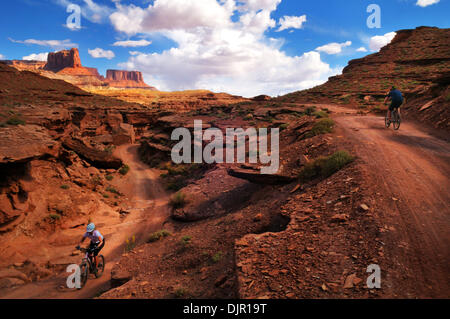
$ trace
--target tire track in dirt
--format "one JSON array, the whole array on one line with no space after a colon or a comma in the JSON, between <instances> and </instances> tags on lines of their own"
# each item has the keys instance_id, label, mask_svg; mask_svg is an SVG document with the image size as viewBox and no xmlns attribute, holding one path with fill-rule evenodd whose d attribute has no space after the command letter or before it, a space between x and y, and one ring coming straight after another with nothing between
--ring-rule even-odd
<instances>
[{"instance_id":1,"label":"tire track in dirt","mask_svg":"<svg viewBox=\"0 0 450 319\"><path fill-rule=\"evenodd\" d=\"M364 168L368 181L373 185L373 191L380 194L378 202L380 223L387 226L391 230L384 234L385 254L392 264L385 271L384 283L389 295L408 298L448 298L450 294L450 195L450 144L426 133L419 127L407 122L403 122L399 131L385 128L383 117L367 116L356 116L354 112L338 107L326 105L328 108L336 113L335 120L355 146L357 154L366 164Z\"/></svg>"},{"instance_id":2,"label":"tire track in dirt","mask_svg":"<svg viewBox=\"0 0 450 319\"><path fill-rule=\"evenodd\" d=\"M106 260L106 266L103 276L98 279L89 279L85 287L80 290L69 290L65 288L67 276L65 272L59 274L48 279L20 286L1 295L0 298L11 299L27 299L31 298L40 299L44 298L55 299L81 299L92 298L109 289L110 287L111 271L113 266L118 260L123 252L125 240L135 234L137 243L144 241L151 232L161 229L169 215L168 202L168 195L158 181L159 173L141 162L138 155L138 145L123 145L116 148L114 155L122 159L130 168L129 173L122 179L113 184L129 198L129 205L126 205L130 213L122 223L113 225L104 224L101 229L108 229L108 233L113 233L106 240L106 244L103 252Z\"/></svg>"}]
</instances>

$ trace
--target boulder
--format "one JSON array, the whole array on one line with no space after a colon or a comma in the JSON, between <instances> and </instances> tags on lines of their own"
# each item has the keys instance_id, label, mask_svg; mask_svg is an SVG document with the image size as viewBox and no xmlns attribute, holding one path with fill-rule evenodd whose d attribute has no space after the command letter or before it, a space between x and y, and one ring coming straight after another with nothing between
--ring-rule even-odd
<instances>
[{"instance_id":1,"label":"boulder","mask_svg":"<svg viewBox=\"0 0 450 319\"><path fill-rule=\"evenodd\" d=\"M135 143L135 133L133 125L128 124L124 123L120 123L118 128L113 131L113 143L114 145L133 144Z\"/></svg>"},{"instance_id":2,"label":"boulder","mask_svg":"<svg viewBox=\"0 0 450 319\"><path fill-rule=\"evenodd\" d=\"M114 265L111 271L111 287L114 288L118 287L126 283L132 279L132 275L126 270L121 268L119 265Z\"/></svg>"},{"instance_id":3,"label":"boulder","mask_svg":"<svg viewBox=\"0 0 450 319\"><path fill-rule=\"evenodd\" d=\"M94 166L100 168L108 169L109 168L118 169L124 164L120 159L113 156L107 152L98 150L87 146L81 141L77 139L71 138L66 138L63 142L63 146L75 152L82 158Z\"/></svg>"},{"instance_id":4,"label":"boulder","mask_svg":"<svg viewBox=\"0 0 450 319\"><path fill-rule=\"evenodd\" d=\"M294 177L277 174L261 174L260 170L251 169L247 168L231 168L227 170L229 175L237 178L244 179L256 184L264 184L273 185L288 184L294 181L295 179Z\"/></svg>"}]
</instances>

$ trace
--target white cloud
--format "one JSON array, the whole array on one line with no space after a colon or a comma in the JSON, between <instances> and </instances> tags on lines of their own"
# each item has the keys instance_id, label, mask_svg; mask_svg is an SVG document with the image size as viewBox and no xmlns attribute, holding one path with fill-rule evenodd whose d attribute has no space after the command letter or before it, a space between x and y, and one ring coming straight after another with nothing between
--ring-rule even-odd
<instances>
[{"instance_id":1,"label":"white cloud","mask_svg":"<svg viewBox=\"0 0 450 319\"><path fill-rule=\"evenodd\" d=\"M276 95L308 88L322 83L339 71L330 68L328 64L322 61L320 52L309 52L296 56L289 56L280 49L284 40L271 38L265 35L265 31L276 26L276 22L270 16L281 0L256 0L240 1L238 6L234 0L223 0L219 3L215 0L155 0L153 4L144 9L133 5L118 5L118 10L110 17L115 29L130 34L163 35L176 43L173 47L160 53L146 53L131 51L128 61L120 64L122 68L142 71L147 82L163 90L208 89L246 96L262 94ZM239 19L232 21L232 17L238 12ZM176 10L171 3L176 4ZM160 18L165 12L164 19Z\"/></svg>"},{"instance_id":2,"label":"white cloud","mask_svg":"<svg viewBox=\"0 0 450 319\"><path fill-rule=\"evenodd\" d=\"M356 50L358 52L367 52L368 51L365 47L361 47Z\"/></svg>"},{"instance_id":3,"label":"white cloud","mask_svg":"<svg viewBox=\"0 0 450 319\"><path fill-rule=\"evenodd\" d=\"M394 38L396 35L396 33L394 32L389 32L391 33L387 33L381 36L375 36L371 38L369 42L369 46L370 50L374 51L378 51L383 47L390 43Z\"/></svg>"},{"instance_id":4,"label":"white cloud","mask_svg":"<svg viewBox=\"0 0 450 319\"><path fill-rule=\"evenodd\" d=\"M153 42L143 39L141 40L134 40L118 41L113 44L113 46L130 47L141 47L150 45Z\"/></svg>"},{"instance_id":5,"label":"white cloud","mask_svg":"<svg viewBox=\"0 0 450 319\"><path fill-rule=\"evenodd\" d=\"M3 60L7 58L4 56L5 55L0 54L0 60Z\"/></svg>"},{"instance_id":6,"label":"white cloud","mask_svg":"<svg viewBox=\"0 0 450 319\"><path fill-rule=\"evenodd\" d=\"M115 57L115 55L113 51L109 50L105 50L100 48L97 48L92 50L88 49L88 53L94 58L102 58L111 59Z\"/></svg>"},{"instance_id":7,"label":"white cloud","mask_svg":"<svg viewBox=\"0 0 450 319\"><path fill-rule=\"evenodd\" d=\"M28 44L32 44L41 46L50 47L57 50L66 49L76 47L79 45L72 43L70 39L62 40L43 40L29 39L21 41L22 40L16 40L9 38L10 41L15 43Z\"/></svg>"},{"instance_id":8,"label":"white cloud","mask_svg":"<svg viewBox=\"0 0 450 319\"><path fill-rule=\"evenodd\" d=\"M216 0L155 0L153 4L144 9L133 5L125 6L117 3L118 10L111 15L110 19L116 30L124 32L128 34L135 34L141 32L151 32L165 30L183 30L201 27L216 27L229 25L231 22L229 21L230 11L234 10L234 5L230 6L234 1L227 0L224 5L219 4Z\"/></svg>"},{"instance_id":9,"label":"white cloud","mask_svg":"<svg viewBox=\"0 0 450 319\"><path fill-rule=\"evenodd\" d=\"M328 54L336 54L341 53L343 48L350 46L351 46L352 42L351 41L347 41L343 43L330 43L326 45L316 48L316 51L323 52L324 52Z\"/></svg>"},{"instance_id":10,"label":"white cloud","mask_svg":"<svg viewBox=\"0 0 450 319\"><path fill-rule=\"evenodd\" d=\"M304 24L307 20L306 15L301 15L303 16L286 16L282 17L279 21L280 26L277 32L293 28L294 29L301 29L303 26L303 22Z\"/></svg>"},{"instance_id":11,"label":"white cloud","mask_svg":"<svg viewBox=\"0 0 450 319\"><path fill-rule=\"evenodd\" d=\"M416 5L422 7L426 7L431 5L436 4L440 2L440 0L417 0L417 1Z\"/></svg>"},{"instance_id":12,"label":"white cloud","mask_svg":"<svg viewBox=\"0 0 450 319\"><path fill-rule=\"evenodd\" d=\"M22 60L39 61L47 61L47 58L49 53L48 52L44 53L34 54L34 53L27 56L22 57Z\"/></svg>"}]
</instances>

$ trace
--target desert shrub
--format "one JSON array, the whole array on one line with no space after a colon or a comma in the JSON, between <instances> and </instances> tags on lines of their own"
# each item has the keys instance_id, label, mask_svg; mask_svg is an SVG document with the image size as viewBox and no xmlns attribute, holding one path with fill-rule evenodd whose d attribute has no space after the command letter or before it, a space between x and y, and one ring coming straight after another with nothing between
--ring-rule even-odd
<instances>
[{"instance_id":1,"label":"desert shrub","mask_svg":"<svg viewBox=\"0 0 450 319\"><path fill-rule=\"evenodd\" d=\"M108 199L110 196L108 194L104 193L101 195L106 199Z\"/></svg>"},{"instance_id":2,"label":"desert shrub","mask_svg":"<svg viewBox=\"0 0 450 319\"><path fill-rule=\"evenodd\" d=\"M119 173L122 175L126 175L129 172L130 168L128 165L124 165L119 169Z\"/></svg>"},{"instance_id":3,"label":"desert shrub","mask_svg":"<svg viewBox=\"0 0 450 319\"><path fill-rule=\"evenodd\" d=\"M328 114L324 111L316 111L312 114L317 118L328 118Z\"/></svg>"},{"instance_id":4,"label":"desert shrub","mask_svg":"<svg viewBox=\"0 0 450 319\"><path fill-rule=\"evenodd\" d=\"M307 107L304 112L307 115L311 115L316 111L316 107L314 106L310 106L312 107Z\"/></svg>"},{"instance_id":5,"label":"desert shrub","mask_svg":"<svg viewBox=\"0 0 450 319\"><path fill-rule=\"evenodd\" d=\"M307 163L300 173L299 176L300 181L305 182L310 181L316 178L326 178L330 176L341 169L346 165L352 162L355 159L346 151L338 151L333 154L327 157L320 157L311 162Z\"/></svg>"},{"instance_id":6,"label":"desert shrub","mask_svg":"<svg viewBox=\"0 0 450 319\"><path fill-rule=\"evenodd\" d=\"M107 181L111 181L115 178L111 175L106 175L105 178Z\"/></svg>"},{"instance_id":7,"label":"desert shrub","mask_svg":"<svg viewBox=\"0 0 450 319\"><path fill-rule=\"evenodd\" d=\"M187 295L188 295L188 293L187 289L183 288L179 288L175 291L175 295L177 298L181 298Z\"/></svg>"},{"instance_id":8,"label":"desert shrub","mask_svg":"<svg viewBox=\"0 0 450 319\"><path fill-rule=\"evenodd\" d=\"M167 230L162 230L155 232L150 235L147 241L148 243L155 242L163 238L167 237L171 235Z\"/></svg>"},{"instance_id":9,"label":"desert shrub","mask_svg":"<svg viewBox=\"0 0 450 319\"><path fill-rule=\"evenodd\" d=\"M132 237L126 239L125 244L125 251L128 252L129 252L135 248L136 244L136 239L134 234Z\"/></svg>"},{"instance_id":10,"label":"desert shrub","mask_svg":"<svg viewBox=\"0 0 450 319\"><path fill-rule=\"evenodd\" d=\"M104 151L107 152L108 154L112 154L115 148L115 147L114 145L110 145L106 147L105 146Z\"/></svg>"},{"instance_id":11,"label":"desert shrub","mask_svg":"<svg viewBox=\"0 0 450 319\"><path fill-rule=\"evenodd\" d=\"M450 101L450 94L449 92L445 98L446 101Z\"/></svg>"},{"instance_id":12,"label":"desert shrub","mask_svg":"<svg viewBox=\"0 0 450 319\"><path fill-rule=\"evenodd\" d=\"M52 221L56 221L61 219L61 215L57 214L50 214L49 216Z\"/></svg>"},{"instance_id":13,"label":"desert shrub","mask_svg":"<svg viewBox=\"0 0 450 319\"><path fill-rule=\"evenodd\" d=\"M192 240L191 236L183 236L181 239L181 243L184 247L190 244L191 242L191 238Z\"/></svg>"},{"instance_id":14,"label":"desert shrub","mask_svg":"<svg viewBox=\"0 0 450 319\"><path fill-rule=\"evenodd\" d=\"M9 125L24 125L26 122L22 119L21 119L18 117L12 117L8 119L6 123Z\"/></svg>"},{"instance_id":15,"label":"desert shrub","mask_svg":"<svg viewBox=\"0 0 450 319\"><path fill-rule=\"evenodd\" d=\"M185 193L179 192L172 196L169 202L169 205L174 209L176 209L181 208L185 206L187 202Z\"/></svg>"},{"instance_id":16,"label":"desert shrub","mask_svg":"<svg viewBox=\"0 0 450 319\"><path fill-rule=\"evenodd\" d=\"M114 194L121 196L122 196L122 192L121 194L118 190L111 186L109 186L106 188L106 192L107 191Z\"/></svg>"},{"instance_id":17,"label":"desert shrub","mask_svg":"<svg viewBox=\"0 0 450 319\"><path fill-rule=\"evenodd\" d=\"M61 189L67 190L71 187L70 186L65 184L60 186Z\"/></svg>"},{"instance_id":18,"label":"desert shrub","mask_svg":"<svg viewBox=\"0 0 450 319\"><path fill-rule=\"evenodd\" d=\"M282 123L279 127L280 131L282 131L288 128L289 124L285 123L283 125Z\"/></svg>"},{"instance_id":19,"label":"desert shrub","mask_svg":"<svg viewBox=\"0 0 450 319\"><path fill-rule=\"evenodd\" d=\"M215 263L219 262L222 258L223 253L222 252L218 252L211 257L213 258L211 258L213 263Z\"/></svg>"},{"instance_id":20,"label":"desert shrub","mask_svg":"<svg viewBox=\"0 0 450 319\"><path fill-rule=\"evenodd\" d=\"M311 137L322 134L331 133L335 124L333 120L329 118L322 118L316 122L311 130L307 136L307 137Z\"/></svg>"}]
</instances>

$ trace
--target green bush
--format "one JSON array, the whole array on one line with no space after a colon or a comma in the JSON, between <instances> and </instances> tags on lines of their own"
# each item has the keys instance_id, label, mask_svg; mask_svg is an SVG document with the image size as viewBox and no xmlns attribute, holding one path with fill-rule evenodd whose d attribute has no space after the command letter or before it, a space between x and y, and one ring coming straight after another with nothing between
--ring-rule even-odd
<instances>
[{"instance_id":1,"label":"green bush","mask_svg":"<svg viewBox=\"0 0 450 319\"><path fill-rule=\"evenodd\" d=\"M184 247L191 243L191 238L192 240L191 236L184 236L181 238L181 242Z\"/></svg>"},{"instance_id":2,"label":"green bush","mask_svg":"<svg viewBox=\"0 0 450 319\"><path fill-rule=\"evenodd\" d=\"M105 178L106 180L111 181L115 178L111 175L106 175Z\"/></svg>"},{"instance_id":3,"label":"green bush","mask_svg":"<svg viewBox=\"0 0 450 319\"><path fill-rule=\"evenodd\" d=\"M285 123L283 125L282 123L279 127L280 131L282 131L288 128L289 124Z\"/></svg>"},{"instance_id":4,"label":"green bush","mask_svg":"<svg viewBox=\"0 0 450 319\"><path fill-rule=\"evenodd\" d=\"M111 193L118 194L116 195L122 196L122 195L118 190L111 186L109 186L106 188L106 192L107 191Z\"/></svg>"},{"instance_id":5,"label":"green bush","mask_svg":"<svg viewBox=\"0 0 450 319\"><path fill-rule=\"evenodd\" d=\"M185 193L179 192L172 196L169 202L169 205L174 209L176 209L181 208L185 206L187 202Z\"/></svg>"},{"instance_id":6,"label":"green bush","mask_svg":"<svg viewBox=\"0 0 450 319\"><path fill-rule=\"evenodd\" d=\"M311 162L307 163L300 173L299 176L300 181L305 182L310 181L316 178L326 178L330 176L341 169L346 165L352 162L355 159L346 151L338 151L333 154L327 157L320 157Z\"/></svg>"},{"instance_id":7,"label":"green bush","mask_svg":"<svg viewBox=\"0 0 450 319\"><path fill-rule=\"evenodd\" d=\"M317 118L328 118L328 114L324 111L317 111L312 114Z\"/></svg>"},{"instance_id":8,"label":"green bush","mask_svg":"<svg viewBox=\"0 0 450 319\"><path fill-rule=\"evenodd\" d=\"M65 184L63 185L61 185L60 188L66 190L70 188L70 186Z\"/></svg>"},{"instance_id":9,"label":"green bush","mask_svg":"<svg viewBox=\"0 0 450 319\"><path fill-rule=\"evenodd\" d=\"M188 295L188 293L187 289L183 288L179 288L175 291L175 295L177 298L181 298L187 295Z\"/></svg>"},{"instance_id":10,"label":"green bush","mask_svg":"<svg viewBox=\"0 0 450 319\"><path fill-rule=\"evenodd\" d=\"M50 214L49 217L50 217L52 221L56 221L61 219L61 215L57 214Z\"/></svg>"},{"instance_id":11,"label":"green bush","mask_svg":"<svg viewBox=\"0 0 450 319\"><path fill-rule=\"evenodd\" d=\"M167 237L171 235L167 230L161 230L156 232L155 232L149 236L148 240L147 241L148 243L155 242L163 238Z\"/></svg>"},{"instance_id":12,"label":"green bush","mask_svg":"<svg viewBox=\"0 0 450 319\"><path fill-rule=\"evenodd\" d=\"M12 117L8 119L6 123L9 125L24 125L26 122L23 120L17 117Z\"/></svg>"},{"instance_id":13,"label":"green bush","mask_svg":"<svg viewBox=\"0 0 450 319\"><path fill-rule=\"evenodd\" d=\"M314 106L310 107L307 107L304 113L307 115L311 115L316 111L316 107Z\"/></svg>"},{"instance_id":14,"label":"green bush","mask_svg":"<svg viewBox=\"0 0 450 319\"><path fill-rule=\"evenodd\" d=\"M125 175L129 172L130 168L128 165L124 165L120 168L119 172L120 174Z\"/></svg>"},{"instance_id":15,"label":"green bush","mask_svg":"<svg viewBox=\"0 0 450 319\"><path fill-rule=\"evenodd\" d=\"M218 252L212 256L212 262L215 263L219 262L222 258L222 254L223 256L222 252Z\"/></svg>"},{"instance_id":16,"label":"green bush","mask_svg":"<svg viewBox=\"0 0 450 319\"><path fill-rule=\"evenodd\" d=\"M329 118L322 118L316 122L311 130L307 136L307 137L311 137L322 134L331 133L333 130L335 124L333 120Z\"/></svg>"}]
</instances>

